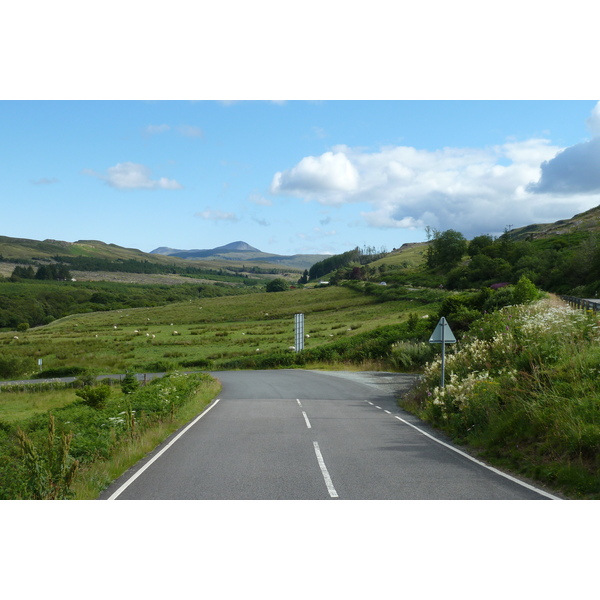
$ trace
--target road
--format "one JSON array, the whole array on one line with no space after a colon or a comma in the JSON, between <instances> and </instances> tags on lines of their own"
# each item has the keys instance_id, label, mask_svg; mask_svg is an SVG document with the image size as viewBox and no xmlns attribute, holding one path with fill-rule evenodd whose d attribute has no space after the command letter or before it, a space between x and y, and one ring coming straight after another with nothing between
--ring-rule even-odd
<instances>
[{"instance_id":1,"label":"road","mask_svg":"<svg viewBox=\"0 0 600 600\"><path fill-rule=\"evenodd\" d=\"M410 387L413 376L387 373L348 373L293 370L237 371L211 373L222 381L222 393L201 416L170 438L101 493L100 499L293 499L354 500L397 499L558 499L552 495L484 466L447 442L417 419L397 407L395 396Z\"/></svg>"}]
</instances>

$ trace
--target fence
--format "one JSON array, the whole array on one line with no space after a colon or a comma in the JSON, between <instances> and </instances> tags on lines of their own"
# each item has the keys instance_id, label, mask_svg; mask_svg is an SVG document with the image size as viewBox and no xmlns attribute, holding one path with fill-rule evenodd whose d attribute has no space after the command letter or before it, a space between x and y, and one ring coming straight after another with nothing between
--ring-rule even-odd
<instances>
[{"instance_id":1,"label":"fence","mask_svg":"<svg viewBox=\"0 0 600 600\"><path fill-rule=\"evenodd\" d=\"M583 310L591 310L595 312L600 311L600 300L585 299L568 296L560 296L562 300L566 301L570 306L582 309Z\"/></svg>"}]
</instances>

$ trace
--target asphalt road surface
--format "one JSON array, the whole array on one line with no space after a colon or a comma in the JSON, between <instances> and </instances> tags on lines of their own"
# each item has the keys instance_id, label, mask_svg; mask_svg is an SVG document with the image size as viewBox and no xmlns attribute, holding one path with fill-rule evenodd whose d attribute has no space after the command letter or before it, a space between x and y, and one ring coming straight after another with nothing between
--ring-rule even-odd
<instances>
[{"instance_id":1,"label":"asphalt road surface","mask_svg":"<svg viewBox=\"0 0 600 600\"><path fill-rule=\"evenodd\" d=\"M170 438L101 493L100 499L221 499L308 499L339 500L412 499L559 499L545 491L489 468L451 444L414 417L398 408L395 398L410 387L414 376L388 373L350 373L295 370L237 371L212 373L223 382L222 394L200 416Z\"/></svg>"}]
</instances>

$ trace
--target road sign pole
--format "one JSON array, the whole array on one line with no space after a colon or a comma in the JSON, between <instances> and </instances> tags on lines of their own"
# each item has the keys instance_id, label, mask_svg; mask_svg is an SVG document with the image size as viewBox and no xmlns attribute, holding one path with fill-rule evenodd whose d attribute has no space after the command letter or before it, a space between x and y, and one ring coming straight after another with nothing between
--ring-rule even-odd
<instances>
[{"instance_id":1,"label":"road sign pole","mask_svg":"<svg viewBox=\"0 0 600 600\"><path fill-rule=\"evenodd\" d=\"M442 317L441 322L441 348L442 352L441 375L441 388L444 388L445 382L445 325L446 325L444 317Z\"/></svg>"},{"instance_id":2,"label":"road sign pole","mask_svg":"<svg viewBox=\"0 0 600 600\"><path fill-rule=\"evenodd\" d=\"M429 340L430 343L441 343L442 347L441 349L442 353L441 374L441 387L443 388L445 384L445 347L446 343L456 343L456 339L444 317L441 317L439 322Z\"/></svg>"}]
</instances>

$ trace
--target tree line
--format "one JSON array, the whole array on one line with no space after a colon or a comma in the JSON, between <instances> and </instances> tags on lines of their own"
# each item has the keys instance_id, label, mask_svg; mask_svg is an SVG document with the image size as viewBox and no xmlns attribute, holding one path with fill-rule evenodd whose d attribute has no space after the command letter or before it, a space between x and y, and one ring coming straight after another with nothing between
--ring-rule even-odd
<instances>
[{"instance_id":1,"label":"tree line","mask_svg":"<svg viewBox=\"0 0 600 600\"><path fill-rule=\"evenodd\" d=\"M379 259L386 255L385 249L377 250L373 247L366 247L362 248L357 247L347 252L329 257L312 265L308 272L308 279L313 281L335 271L352 263L356 263L360 265L364 265Z\"/></svg>"}]
</instances>

